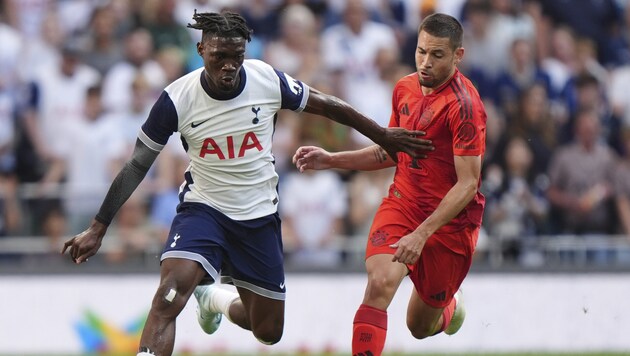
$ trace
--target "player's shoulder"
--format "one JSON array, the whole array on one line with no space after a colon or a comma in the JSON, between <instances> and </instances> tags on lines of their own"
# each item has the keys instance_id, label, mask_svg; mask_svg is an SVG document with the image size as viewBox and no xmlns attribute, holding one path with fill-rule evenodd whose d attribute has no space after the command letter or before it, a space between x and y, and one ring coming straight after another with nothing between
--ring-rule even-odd
<instances>
[{"instance_id":1,"label":"player's shoulder","mask_svg":"<svg viewBox=\"0 0 630 356\"><path fill-rule=\"evenodd\" d=\"M404 86L415 85L418 81L418 77L416 72L414 72L406 75L399 79L397 83L396 82L396 86Z\"/></svg>"},{"instance_id":2,"label":"player's shoulder","mask_svg":"<svg viewBox=\"0 0 630 356\"><path fill-rule=\"evenodd\" d=\"M197 95L196 92L200 92L202 90L200 85L202 72L205 68L201 67L188 73L177 79L167 86L164 90L175 106L183 105L185 106Z\"/></svg>"},{"instance_id":3,"label":"player's shoulder","mask_svg":"<svg viewBox=\"0 0 630 356\"><path fill-rule=\"evenodd\" d=\"M169 93L176 91L199 83L201 79L201 74L205 68L201 67L186 74L175 80L164 89Z\"/></svg>"},{"instance_id":4,"label":"player's shoulder","mask_svg":"<svg viewBox=\"0 0 630 356\"><path fill-rule=\"evenodd\" d=\"M475 93L477 93L476 87L474 85L471 80L464 75L464 74L459 71L457 71L455 75L454 79L460 86L464 86Z\"/></svg>"},{"instance_id":5,"label":"player's shoulder","mask_svg":"<svg viewBox=\"0 0 630 356\"><path fill-rule=\"evenodd\" d=\"M450 82L448 86L452 91L459 92L465 92L470 95L475 97L479 97L478 91L470 79L467 78L464 74L457 70Z\"/></svg>"},{"instance_id":6,"label":"player's shoulder","mask_svg":"<svg viewBox=\"0 0 630 356\"><path fill-rule=\"evenodd\" d=\"M270 76L275 75L275 69L269 64L261 60L257 59L247 59L243 62L243 66L245 69L247 74L250 74L268 75Z\"/></svg>"},{"instance_id":7,"label":"player's shoulder","mask_svg":"<svg viewBox=\"0 0 630 356\"><path fill-rule=\"evenodd\" d=\"M404 91L402 92L410 92L412 93L421 90L418 80L417 73L414 72L404 76L398 80L393 90L396 92Z\"/></svg>"},{"instance_id":8,"label":"player's shoulder","mask_svg":"<svg viewBox=\"0 0 630 356\"><path fill-rule=\"evenodd\" d=\"M271 65L266 62L259 59L250 58L244 60L243 65L245 67L249 67L253 68L266 70L273 69Z\"/></svg>"},{"instance_id":9,"label":"player's shoulder","mask_svg":"<svg viewBox=\"0 0 630 356\"><path fill-rule=\"evenodd\" d=\"M274 88L278 86L280 81L279 77L280 73L271 65L261 60L255 59L246 59L243 64L243 69L247 78L248 83L258 86L262 85L264 87Z\"/></svg>"},{"instance_id":10,"label":"player's shoulder","mask_svg":"<svg viewBox=\"0 0 630 356\"><path fill-rule=\"evenodd\" d=\"M445 83L442 91L446 97L451 99L447 101L462 103L464 101L468 103L477 104L481 103L481 99L476 88L468 78L460 72L458 70L453 77L446 83Z\"/></svg>"}]
</instances>

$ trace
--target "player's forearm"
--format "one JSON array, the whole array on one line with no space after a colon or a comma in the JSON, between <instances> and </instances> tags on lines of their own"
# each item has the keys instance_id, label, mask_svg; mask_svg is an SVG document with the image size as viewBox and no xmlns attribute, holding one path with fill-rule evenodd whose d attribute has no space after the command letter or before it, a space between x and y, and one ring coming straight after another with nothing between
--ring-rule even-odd
<instances>
[{"instance_id":1,"label":"player's forearm","mask_svg":"<svg viewBox=\"0 0 630 356\"><path fill-rule=\"evenodd\" d=\"M146 170L141 169L136 165L130 161L125 164L113 181L95 219L100 222L106 225L109 225L120 208L129 198L144 178L147 172Z\"/></svg>"},{"instance_id":2,"label":"player's forearm","mask_svg":"<svg viewBox=\"0 0 630 356\"><path fill-rule=\"evenodd\" d=\"M459 181L449 190L436 209L417 229L424 238L428 238L440 228L447 224L459 214L472 200L476 194L478 189L477 181L472 180L466 181Z\"/></svg>"},{"instance_id":3,"label":"player's forearm","mask_svg":"<svg viewBox=\"0 0 630 356\"><path fill-rule=\"evenodd\" d=\"M157 156L158 152L152 150L138 140L131 159L125 165L114 179L99 210L98 214L96 215L95 220L105 225L109 225L120 208L125 203L142 181Z\"/></svg>"},{"instance_id":4,"label":"player's forearm","mask_svg":"<svg viewBox=\"0 0 630 356\"><path fill-rule=\"evenodd\" d=\"M383 148L377 145L373 145L359 150L338 152L331 155L331 163L332 167L342 169L368 171L381 169L395 166L396 164Z\"/></svg>"},{"instance_id":5,"label":"player's forearm","mask_svg":"<svg viewBox=\"0 0 630 356\"><path fill-rule=\"evenodd\" d=\"M339 98L327 94L326 99L327 103L320 115L324 116L336 122L353 128L376 143L379 143L385 134L385 128L377 124L376 122L360 113L347 103Z\"/></svg>"}]
</instances>

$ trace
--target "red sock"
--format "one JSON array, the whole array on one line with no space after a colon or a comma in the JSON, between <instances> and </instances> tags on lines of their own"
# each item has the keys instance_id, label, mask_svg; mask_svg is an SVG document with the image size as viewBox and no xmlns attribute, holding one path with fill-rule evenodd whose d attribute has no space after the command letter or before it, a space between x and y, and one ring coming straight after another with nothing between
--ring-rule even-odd
<instances>
[{"instance_id":1,"label":"red sock","mask_svg":"<svg viewBox=\"0 0 630 356\"><path fill-rule=\"evenodd\" d=\"M456 302L455 298L452 298L452 299L448 306L443 309L442 316L443 320L442 325L436 334L444 331L449 325L453 316L455 307L456 307Z\"/></svg>"},{"instance_id":2,"label":"red sock","mask_svg":"<svg viewBox=\"0 0 630 356\"><path fill-rule=\"evenodd\" d=\"M356 312L353 324L352 349L353 356L380 356L384 347L387 330L387 312L362 304Z\"/></svg>"}]
</instances>

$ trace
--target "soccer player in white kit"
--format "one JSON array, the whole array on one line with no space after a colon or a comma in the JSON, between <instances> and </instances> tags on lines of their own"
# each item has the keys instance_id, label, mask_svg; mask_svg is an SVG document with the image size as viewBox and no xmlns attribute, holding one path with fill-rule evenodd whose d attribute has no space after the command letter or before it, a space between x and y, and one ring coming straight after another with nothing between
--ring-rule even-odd
<instances>
[{"instance_id":1,"label":"soccer player in white kit","mask_svg":"<svg viewBox=\"0 0 630 356\"><path fill-rule=\"evenodd\" d=\"M73 261L79 265L96 253L114 215L138 186L172 133L178 131L190 160L179 195L180 201L161 259L161 278L141 337L138 355L171 355L173 351L176 319L193 292L199 301L198 320L206 333L215 332L223 314L235 324L252 331L257 339L266 344L278 343L283 333L285 291L281 234L277 206L279 199L276 188L278 180L271 148L276 113L281 109L314 113L354 128L381 146L393 157L400 151L419 158L431 143L417 137L425 133L397 128L384 129L336 97L324 94L258 60L244 60L245 46L250 39L251 31L241 16L234 13L195 13L191 27L202 31L202 39L197 45L198 54L203 58L204 66L176 80L166 88L154 105L140 132L131 158L113 181L98 213L89 228L65 243L62 252L68 250ZM209 286L220 278L236 286L238 294Z\"/></svg>"}]
</instances>

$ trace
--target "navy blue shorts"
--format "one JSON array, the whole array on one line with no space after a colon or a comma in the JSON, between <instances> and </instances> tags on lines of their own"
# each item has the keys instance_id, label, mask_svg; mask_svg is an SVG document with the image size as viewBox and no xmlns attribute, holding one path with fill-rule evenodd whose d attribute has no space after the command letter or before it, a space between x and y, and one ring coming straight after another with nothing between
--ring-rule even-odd
<instances>
[{"instance_id":1,"label":"navy blue shorts","mask_svg":"<svg viewBox=\"0 0 630 356\"><path fill-rule=\"evenodd\" d=\"M285 300L285 294L281 224L278 213L251 220L239 221L233 220L209 206L199 203L183 203L178 206L178 211L173 222L160 260L171 258L183 258L199 262L214 282L221 276L221 282L230 284L247 289L255 293L272 299Z\"/></svg>"}]
</instances>

